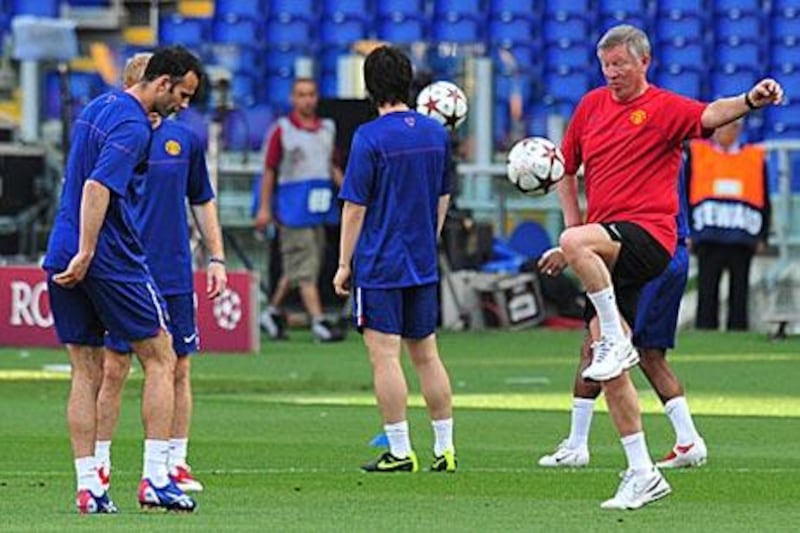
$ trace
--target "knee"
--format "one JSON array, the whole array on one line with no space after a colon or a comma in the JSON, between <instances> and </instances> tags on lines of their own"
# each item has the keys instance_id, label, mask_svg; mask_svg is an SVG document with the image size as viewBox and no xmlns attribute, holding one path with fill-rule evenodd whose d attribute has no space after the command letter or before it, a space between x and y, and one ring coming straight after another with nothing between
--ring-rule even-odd
<instances>
[{"instance_id":1,"label":"knee","mask_svg":"<svg viewBox=\"0 0 800 533\"><path fill-rule=\"evenodd\" d=\"M559 245L568 260L581 250L584 248L582 234L581 230L578 228L568 228L561 233L559 240Z\"/></svg>"},{"instance_id":2,"label":"knee","mask_svg":"<svg viewBox=\"0 0 800 533\"><path fill-rule=\"evenodd\" d=\"M121 388L130 370L130 360L127 356L121 355L107 355L103 364L103 375L102 379L104 384L115 388Z\"/></svg>"},{"instance_id":3,"label":"knee","mask_svg":"<svg viewBox=\"0 0 800 533\"><path fill-rule=\"evenodd\" d=\"M174 378L176 387L179 386L184 386L188 384L190 380L190 367L188 355L186 356L178 357L177 361L175 365L175 373Z\"/></svg>"}]
</instances>

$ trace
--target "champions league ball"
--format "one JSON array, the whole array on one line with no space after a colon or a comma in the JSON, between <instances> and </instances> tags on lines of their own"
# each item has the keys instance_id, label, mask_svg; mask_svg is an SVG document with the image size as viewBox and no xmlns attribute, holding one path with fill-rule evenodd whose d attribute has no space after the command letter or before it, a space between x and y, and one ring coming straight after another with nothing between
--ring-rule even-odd
<instances>
[{"instance_id":1,"label":"champions league ball","mask_svg":"<svg viewBox=\"0 0 800 533\"><path fill-rule=\"evenodd\" d=\"M565 166L564 157L559 148L550 140L542 137L530 137L517 142L508 153L507 174L509 181L525 194L533 196L540 196L548 193L563 177L565 173Z\"/></svg>"},{"instance_id":2,"label":"champions league ball","mask_svg":"<svg viewBox=\"0 0 800 533\"><path fill-rule=\"evenodd\" d=\"M468 103L464 92L455 84L445 81L437 81L427 86L419 93L416 103L417 112L435 119L449 130L454 131L465 121L468 110Z\"/></svg>"}]
</instances>

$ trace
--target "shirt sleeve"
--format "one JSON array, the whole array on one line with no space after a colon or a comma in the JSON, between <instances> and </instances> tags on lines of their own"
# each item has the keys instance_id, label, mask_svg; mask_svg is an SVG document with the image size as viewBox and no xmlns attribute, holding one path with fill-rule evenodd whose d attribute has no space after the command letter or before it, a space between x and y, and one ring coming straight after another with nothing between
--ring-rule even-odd
<instances>
[{"instance_id":1,"label":"shirt sleeve","mask_svg":"<svg viewBox=\"0 0 800 533\"><path fill-rule=\"evenodd\" d=\"M148 124L136 121L127 121L119 124L110 131L105 140L90 178L102 184L119 196L125 196L136 169L149 156L149 148L152 131Z\"/></svg>"},{"instance_id":2,"label":"shirt sleeve","mask_svg":"<svg viewBox=\"0 0 800 533\"><path fill-rule=\"evenodd\" d=\"M565 170L566 174L572 175L576 174L582 163L582 153L580 139L581 139L584 122L584 100L582 99L575 111L569 123L563 139L561 149L565 159Z\"/></svg>"},{"instance_id":3,"label":"shirt sleeve","mask_svg":"<svg viewBox=\"0 0 800 533\"><path fill-rule=\"evenodd\" d=\"M190 134L190 154L187 196L190 204L194 205L206 203L214 198L215 194L211 183L205 158L205 154L199 139L194 134Z\"/></svg>"},{"instance_id":4,"label":"shirt sleeve","mask_svg":"<svg viewBox=\"0 0 800 533\"><path fill-rule=\"evenodd\" d=\"M702 126L702 115L708 104L680 95L672 93L667 93L671 95L666 107L669 111L667 125L667 133L668 137L672 143L679 144L687 139L700 138L707 138L713 133L713 129L707 129Z\"/></svg>"},{"instance_id":5,"label":"shirt sleeve","mask_svg":"<svg viewBox=\"0 0 800 533\"><path fill-rule=\"evenodd\" d=\"M277 170L280 165L282 157L282 149L281 128L277 124L273 129L268 138L265 157L265 168Z\"/></svg>"},{"instance_id":6,"label":"shirt sleeve","mask_svg":"<svg viewBox=\"0 0 800 533\"><path fill-rule=\"evenodd\" d=\"M371 199L377 170L376 154L361 133L357 131L354 135L344 180L339 195L340 199L362 205L368 205Z\"/></svg>"}]
</instances>

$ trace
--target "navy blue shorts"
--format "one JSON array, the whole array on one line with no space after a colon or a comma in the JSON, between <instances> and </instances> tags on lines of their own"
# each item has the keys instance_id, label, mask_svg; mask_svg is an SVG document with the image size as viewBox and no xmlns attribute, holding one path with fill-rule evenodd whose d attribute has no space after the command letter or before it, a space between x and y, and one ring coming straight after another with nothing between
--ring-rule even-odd
<instances>
[{"instance_id":1,"label":"navy blue shorts","mask_svg":"<svg viewBox=\"0 0 800 533\"><path fill-rule=\"evenodd\" d=\"M196 301L194 293L171 295L164 296L169 319L168 327L172 337L173 347L177 356L186 356L199 350L199 335L196 325L195 315ZM133 351L130 344L109 333L105 338L105 347L114 351L127 354Z\"/></svg>"},{"instance_id":2,"label":"navy blue shorts","mask_svg":"<svg viewBox=\"0 0 800 533\"><path fill-rule=\"evenodd\" d=\"M680 303L686 286L688 273L689 255L685 245L679 245L676 249L674 256L662 274L644 286L639 299L633 337L633 344L639 348L651 348L670 349L674 347Z\"/></svg>"},{"instance_id":3,"label":"navy blue shorts","mask_svg":"<svg viewBox=\"0 0 800 533\"><path fill-rule=\"evenodd\" d=\"M396 334L408 339L422 339L435 332L438 315L438 289L437 282L425 285L393 289L374 289L356 288L353 307L354 323L360 333L366 328L389 334Z\"/></svg>"},{"instance_id":4,"label":"navy blue shorts","mask_svg":"<svg viewBox=\"0 0 800 533\"><path fill-rule=\"evenodd\" d=\"M87 277L73 288L65 288L52 281L53 272L48 272L48 287L50 302L58 338L62 343L103 347L106 330L122 340L133 341L154 337L159 331L169 329L165 303L152 278L146 278L141 281L119 281Z\"/></svg>"}]
</instances>

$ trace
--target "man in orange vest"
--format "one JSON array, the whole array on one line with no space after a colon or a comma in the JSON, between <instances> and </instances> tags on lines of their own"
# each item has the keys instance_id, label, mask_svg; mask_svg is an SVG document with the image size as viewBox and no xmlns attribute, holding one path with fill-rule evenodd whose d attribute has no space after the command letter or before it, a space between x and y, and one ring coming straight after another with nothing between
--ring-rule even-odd
<instances>
[{"instance_id":1,"label":"man in orange vest","mask_svg":"<svg viewBox=\"0 0 800 533\"><path fill-rule=\"evenodd\" d=\"M732 330L748 330L748 302L750 265L754 254L765 246L770 219L770 210L765 163L765 151L762 146L743 144L738 139L743 125L741 119L717 129L710 141L691 141L689 148L690 156L688 190L689 190L691 245L698 258L698 298L696 324L697 329L718 329L719 297L719 286L722 273L727 270L730 278L727 329Z\"/></svg>"}]
</instances>

